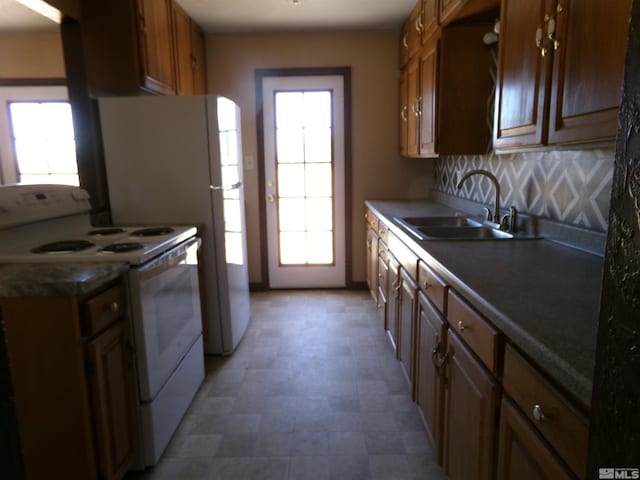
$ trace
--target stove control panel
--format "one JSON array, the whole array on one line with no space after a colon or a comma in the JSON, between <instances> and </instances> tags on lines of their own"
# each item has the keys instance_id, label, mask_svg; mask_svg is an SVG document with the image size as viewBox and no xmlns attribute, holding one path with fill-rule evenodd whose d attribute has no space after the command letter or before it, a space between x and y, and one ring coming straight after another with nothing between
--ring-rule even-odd
<instances>
[{"instance_id":1,"label":"stove control panel","mask_svg":"<svg viewBox=\"0 0 640 480\"><path fill-rule=\"evenodd\" d=\"M65 185L7 185L0 187L0 229L45 220L86 212L91 210L88 192L78 187Z\"/></svg>"}]
</instances>

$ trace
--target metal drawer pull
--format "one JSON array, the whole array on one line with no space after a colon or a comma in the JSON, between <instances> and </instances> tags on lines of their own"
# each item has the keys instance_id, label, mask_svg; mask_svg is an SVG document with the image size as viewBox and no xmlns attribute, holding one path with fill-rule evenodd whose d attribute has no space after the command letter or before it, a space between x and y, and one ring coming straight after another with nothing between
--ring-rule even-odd
<instances>
[{"instance_id":1,"label":"metal drawer pull","mask_svg":"<svg viewBox=\"0 0 640 480\"><path fill-rule=\"evenodd\" d=\"M533 409L533 413L532 413L535 420L540 423L544 422L546 418L544 414L540 405L536 404Z\"/></svg>"},{"instance_id":2,"label":"metal drawer pull","mask_svg":"<svg viewBox=\"0 0 640 480\"><path fill-rule=\"evenodd\" d=\"M467 327L464 325L462 321L459 321L458 324L458 329L460 333L463 333L465 331Z\"/></svg>"},{"instance_id":3,"label":"metal drawer pull","mask_svg":"<svg viewBox=\"0 0 640 480\"><path fill-rule=\"evenodd\" d=\"M423 284L424 289L427 290L433 286L427 281L424 281Z\"/></svg>"}]
</instances>

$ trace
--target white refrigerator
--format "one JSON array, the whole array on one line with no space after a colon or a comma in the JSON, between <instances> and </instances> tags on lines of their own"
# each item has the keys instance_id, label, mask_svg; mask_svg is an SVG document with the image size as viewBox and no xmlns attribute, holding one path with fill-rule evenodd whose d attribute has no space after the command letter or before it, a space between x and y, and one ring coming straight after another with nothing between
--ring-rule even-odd
<instances>
[{"instance_id":1,"label":"white refrigerator","mask_svg":"<svg viewBox=\"0 0 640 480\"><path fill-rule=\"evenodd\" d=\"M197 225L202 227L201 235L203 242L201 253L205 282L201 292L204 304L207 339L205 345L205 354L231 354L240 341L249 323L250 315L241 142L239 107L229 99L212 95L183 97L133 97L101 98L99 104L106 168L113 223L117 225Z\"/></svg>"}]
</instances>

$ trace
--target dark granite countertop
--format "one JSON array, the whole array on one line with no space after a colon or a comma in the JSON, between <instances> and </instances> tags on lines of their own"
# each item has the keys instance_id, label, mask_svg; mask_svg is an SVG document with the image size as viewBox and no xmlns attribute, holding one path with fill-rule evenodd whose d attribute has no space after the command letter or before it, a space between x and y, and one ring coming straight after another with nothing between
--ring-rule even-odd
<instances>
[{"instance_id":1,"label":"dark granite countertop","mask_svg":"<svg viewBox=\"0 0 640 480\"><path fill-rule=\"evenodd\" d=\"M384 219L386 225L406 244L441 275L445 280L498 328L548 376L586 407L590 406L599 311L603 261L601 257L544 239L477 241L418 241L393 221L393 217L453 215L457 210L428 201L366 201L367 206Z\"/></svg>"},{"instance_id":2,"label":"dark granite countertop","mask_svg":"<svg viewBox=\"0 0 640 480\"><path fill-rule=\"evenodd\" d=\"M90 293L100 288L107 283L116 279L128 269L128 265L121 263L104 263L96 264L82 263L72 264L50 263L21 263L17 264L0 264L0 298L5 297L63 296L78 296Z\"/></svg>"}]
</instances>

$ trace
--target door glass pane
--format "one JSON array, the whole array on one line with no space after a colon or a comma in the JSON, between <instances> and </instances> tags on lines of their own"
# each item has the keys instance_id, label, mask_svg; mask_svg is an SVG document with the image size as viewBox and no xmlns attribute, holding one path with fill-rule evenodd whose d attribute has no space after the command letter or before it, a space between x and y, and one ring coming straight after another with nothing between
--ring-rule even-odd
<instances>
[{"instance_id":1,"label":"door glass pane","mask_svg":"<svg viewBox=\"0 0 640 480\"><path fill-rule=\"evenodd\" d=\"M284 198L279 201L279 223L280 231L304 231L306 226L305 200L301 198L295 199L284 199Z\"/></svg>"},{"instance_id":2,"label":"door glass pane","mask_svg":"<svg viewBox=\"0 0 640 480\"><path fill-rule=\"evenodd\" d=\"M307 197L330 197L332 194L332 164L310 164L306 166L305 176L306 178L306 193Z\"/></svg>"},{"instance_id":3,"label":"door glass pane","mask_svg":"<svg viewBox=\"0 0 640 480\"><path fill-rule=\"evenodd\" d=\"M307 231L317 231L322 230L331 231L333 227L332 222L333 224L332 200L331 198L321 199L314 198L316 199L307 199L306 205L307 207L306 213L307 219Z\"/></svg>"},{"instance_id":4,"label":"door glass pane","mask_svg":"<svg viewBox=\"0 0 640 480\"><path fill-rule=\"evenodd\" d=\"M328 265L334 262L333 204L332 111L332 93L328 91L297 91L293 92L275 92L277 185L279 238L280 265Z\"/></svg>"},{"instance_id":5,"label":"door glass pane","mask_svg":"<svg viewBox=\"0 0 640 480\"><path fill-rule=\"evenodd\" d=\"M305 197L305 166L302 164L283 164L278 166L278 197Z\"/></svg>"},{"instance_id":6,"label":"door glass pane","mask_svg":"<svg viewBox=\"0 0 640 480\"><path fill-rule=\"evenodd\" d=\"M309 163L316 162L325 162L329 163L332 161L331 138L332 131L331 128L310 128L305 129L304 148L305 161Z\"/></svg>"},{"instance_id":7,"label":"door glass pane","mask_svg":"<svg viewBox=\"0 0 640 480\"><path fill-rule=\"evenodd\" d=\"M284 128L277 130L277 159L278 163L301 163L305 161L304 128Z\"/></svg>"}]
</instances>

